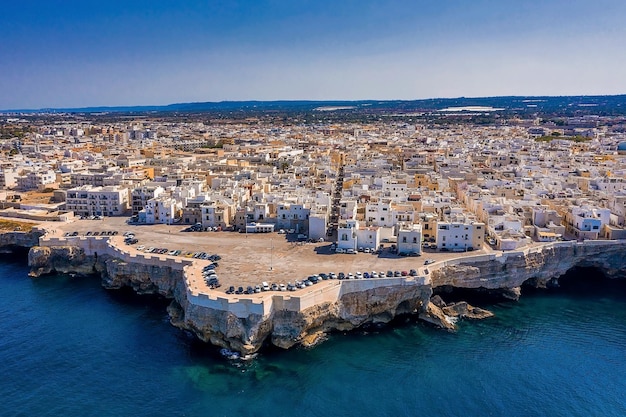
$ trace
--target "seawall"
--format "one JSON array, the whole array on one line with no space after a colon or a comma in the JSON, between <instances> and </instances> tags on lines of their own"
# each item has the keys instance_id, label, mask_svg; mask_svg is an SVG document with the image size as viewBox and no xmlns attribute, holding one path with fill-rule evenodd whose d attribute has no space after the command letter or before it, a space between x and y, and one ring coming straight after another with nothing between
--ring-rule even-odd
<instances>
[{"instance_id":1,"label":"seawall","mask_svg":"<svg viewBox=\"0 0 626 417\"><path fill-rule=\"evenodd\" d=\"M37 276L55 271L85 274L100 274L104 286L108 288L132 287L137 293L157 293L174 300L168 309L173 325L192 332L201 340L244 353L254 353L267 343L286 348L302 343L306 344L330 331L353 329L368 323L386 323L399 314L418 313L420 318L445 328L455 327L445 315L455 310L430 303L434 288L447 287L509 291L519 296L518 288L524 283L542 287L577 266L594 266L612 278L623 278L626 274L626 241L560 242L536 246L520 251L460 257L419 268L421 276L351 280L330 280L293 292L270 292L248 295L228 295L221 291L209 290L204 283L199 261L168 256L147 254L126 250L121 237L62 237L46 235L39 238L39 245L30 249L29 256L31 275ZM465 308L460 314L470 317L488 317L484 310L470 314Z\"/></svg>"}]
</instances>

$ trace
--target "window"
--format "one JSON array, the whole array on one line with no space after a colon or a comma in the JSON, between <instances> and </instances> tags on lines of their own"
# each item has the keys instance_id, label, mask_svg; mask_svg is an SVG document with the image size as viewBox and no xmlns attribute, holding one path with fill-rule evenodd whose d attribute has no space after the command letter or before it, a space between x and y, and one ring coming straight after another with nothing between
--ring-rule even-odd
<instances>
[{"instance_id":1,"label":"window","mask_svg":"<svg viewBox=\"0 0 626 417\"><path fill-rule=\"evenodd\" d=\"M415 237L413 237L413 243L417 243L417 238Z\"/></svg>"},{"instance_id":2,"label":"window","mask_svg":"<svg viewBox=\"0 0 626 417\"><path fill-rule=\"evenodd\" d=\"M402 242L405 243L407 242L406 236L403 236Z\"/></svg>"},{"instance_id":3,"label":"window","mask_svg":"<svg viewBox=\"0 0 626 417\"><path fill-rule=\"evenodd\" d=\"M342 242L343 241L347 241L348 239L348 237L346 233L343 233L341 237Z\"/></svg>"}]
</instances>

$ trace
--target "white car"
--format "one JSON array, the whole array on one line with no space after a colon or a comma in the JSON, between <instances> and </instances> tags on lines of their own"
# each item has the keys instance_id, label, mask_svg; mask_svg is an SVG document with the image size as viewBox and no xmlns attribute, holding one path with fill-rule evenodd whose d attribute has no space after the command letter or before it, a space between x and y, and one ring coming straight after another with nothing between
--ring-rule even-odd
<instances>
[{"instance_id":1,"label":"white car","mask_svg":"<svg viewBox=\"0 0 626 417\"><path fill-rule=\"evenodd\" d=\"M143 245L141 245L136 248L138 251L143 251L145 248L145 246Z\"/></svg>"},{"instance_id":2,"label":"white car","mask_svg":"<svg viewBox=\"0 0 626 417\"><path fill-rule=\"evenodd\" d=\"M435 263L435 260L433 259L426 259L424 263L424 265L429 265Z\"/></svg>"},{"instance_id":3,"label":"white car","mask_svg":"<svg viewBox=\"0 0 626 417\"><path fill-rule=\"evenodd\" d=\"M346 253L346 251L342 248L336 248L335 251L337 253Z\"/></svg>"}]
</instances>

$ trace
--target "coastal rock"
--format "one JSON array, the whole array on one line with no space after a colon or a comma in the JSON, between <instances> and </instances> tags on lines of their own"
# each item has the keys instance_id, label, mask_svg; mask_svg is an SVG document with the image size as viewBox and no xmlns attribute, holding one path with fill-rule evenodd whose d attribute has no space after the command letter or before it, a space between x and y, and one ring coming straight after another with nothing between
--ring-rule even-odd
<instances>
[{"instance_id":1,"label":"coastal rock","mask_svg":"<svg viewBox=\"0 0 626 417\"><path fill-rule=\"evenodd\" d=\"M433 287L450 286L456 288L467 288L502 289L513 290L506 293L513 299L518 299L516 288L526 285L531 285L537 287L545 287L558 282L558 278L575 267L594 267L600 270L609 278L626 278L626 270L623 263L626 258L626 243L603 244L601 241L596 244L578 244L574 242L564 242L568 244L532 248L524 251L460 258L454 262L450 262L439 268L432 268L430 274Z\"/></svg>"},{"instance_id":2,"label":"coastal rock","mask_svg":"<svg viewBox=\"0 0 626 417\"><path fill-rule=\"evenodd\" d=\"M307 345L324 338L331 331L348 331L369 323L387 323L399 314L412 313L423 310L433 292L429 286L416 286L392 286L345 294L335 302L320 303L300 311L276 310L266 317L251 315L245 318L239 318L231 313L198 306L188 302L183 307L175 304L170 307L171 322L177 327L191 331L204 341L245 354L256 353L267 341L278 347L286 349L298 344Z\"/></svg>"},{"instance_id":3,"label":"coastal rock","mask_svg":"<svg viewBox=\"0 0 626 417\"><path fill-rule=\"evenodd\" d=\"M229 307L222 309L217 301L206 304L189 301L184 277L185 266L164 260L124 257L101 242L85 240L85 244L94 255L88 255L78 246L32 246L28 256L32 277L57 272L100 275L105 288L129 287L139 294L158 294L174 299L168 309L172 324L195 334L200 340L244 354L254 353L269 343L283 348L314 343L333 331L348 331L368 324L387 323L399 314L418 314L419 318L441 328L454 330L457 317L478 318L490 317L492 313L465 303L447 304L438 296L432 297L434 289L459 288L499 293L511 299L519 298L521 285L545 286L558 285L558 277L575 267L596 267L611 278L622 278L626 276L624 265L626 244L616 243L573 244L538 247L524 251L459 258L432 268L430 275L432 284L416 285L409 283L377 287L337 282L333 288L337 288L336 298L326 298L303 309L283 308L282 295L276 295L277 304L270 303L269 310L255 308L243 313L240 308L235 315Z\"/></svg>"},{"instance_id":4,"label":"coastal rock","mask_svg":"<svg viewBox=\"0 0 626 417\"><path fill-rule=\"evenodd\" d=\"M29 248L39 244L39 238L45 233L42 229L34 228L28 232L20 231L4 232L0 234L0 248L4 251L10 251L16 247Z\"/></svg>"},{"instance_id":5,"label":"coastal rock","mask_svg":"<svg viewBox=\"0 0 626 417\"><path fill-rule=\"evenodd\" d=\"M86 256L82 248L74 246L58 246L46 247L34 246L29 250L28 257L28 263L31 270L29 274L32 278L56 272L61 273L74 273L86 275L96 273L94 261Z\"/></svg>"},{"instance_id":6,"label":"coastal rock","mask_svg":"<svg viewBox=\"0 0 626 417\"><path fill-rule=\"evenodd\" d=\"M440 328L445 329L452 331L457 330L453 320L449 317L445 315L441 308L440 308L431 302L429 302L425 310L419 313L419 317L420 319L433 325Z\"/></svg>"},{"instance_id":7,"label":"coastal rock","mask_svg":"<svg viewBox=\"0 0 626 417\"><path fill-rule=\"evenodd\" d=\"M471 306L466 302L462 301L442 308L444 314L449 317L456 317L474 319L483 319L495 316L493 313L487 310L476 307Z\"/></svg>"},{"instance_id":8,"label":"coastal rock","mask_svg":"<svg viewBox=\"0 0 626 417\"><path fill-rule=\"evenodd\" d=\"M184 293L184 283L182 270L174 270L168 267L156 265L150 265L138 263L130 263L119 259L106 256L102 256L99 263L102 277L102 284L105 288L112 289L117 289L125 287L129 287L139 294L158 294L168 298L174 298L175 293Z\"/></svg>"}]
</instances>

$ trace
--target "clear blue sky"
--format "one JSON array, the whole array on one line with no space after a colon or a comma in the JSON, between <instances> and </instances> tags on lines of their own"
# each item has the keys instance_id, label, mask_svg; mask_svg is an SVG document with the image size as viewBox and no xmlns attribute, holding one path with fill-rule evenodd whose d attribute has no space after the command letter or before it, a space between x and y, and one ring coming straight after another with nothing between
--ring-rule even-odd
<instances>
[{"instance_id":1,"label":"clear blue sky","mask_svg":"<svg viewBox=\"0 0 626 417\"><path fill-rule=\"evenodd\" d=\"M197 101L299 99L407 99L468 96L610 94L626 93L626 23L626 0L334 0L330 1L266 0L215 1L185 0L19 0L0 3L0 109L113 105L145 105Z\"/></svg>"}]
</instances>

